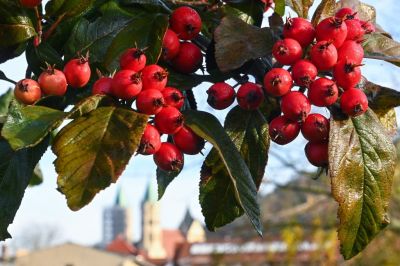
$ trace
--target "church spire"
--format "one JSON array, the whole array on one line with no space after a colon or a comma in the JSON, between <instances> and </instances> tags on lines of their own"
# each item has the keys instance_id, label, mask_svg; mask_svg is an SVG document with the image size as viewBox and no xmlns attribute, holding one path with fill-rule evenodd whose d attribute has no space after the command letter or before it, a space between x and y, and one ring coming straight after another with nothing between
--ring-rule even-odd
<instances>
[{"instance_id":1,"label":"church spire","mask_svg":"<svg viewBox=\"0 0 400 266\"><path fill-rule=\"evenodd\" d=\"M155 203L158 201L158 197L157 186L156 188L155 182L152 181L152 179L149 179L147 186L147 188L143 199L143 203L148 202Z\"/></svg>"},{"instance_id":2,"label":"church spire","mask_svg":"<svg viewBox=\"0 0 400 266\"><path fill-rule=\"evenodd\" d=\"M122 185L119 185L117 189L116 198L115 197L115 202L114 206L123 207L121 208L126 208L127 206L127 202L125 196L123 192Z\"/></svg>"}]
</instances>

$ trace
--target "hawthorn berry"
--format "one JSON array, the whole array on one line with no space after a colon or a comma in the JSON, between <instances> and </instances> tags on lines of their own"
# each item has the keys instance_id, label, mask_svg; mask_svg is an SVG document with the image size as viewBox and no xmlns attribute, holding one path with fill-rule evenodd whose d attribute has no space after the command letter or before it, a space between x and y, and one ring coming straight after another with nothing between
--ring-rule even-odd
<instances>
[{"instance_id":1,"label":"hawthorn berry","mask_svg":"<svg viewBox=\"0 0 400 266\"><path fill-rule=\"evenodd\" d=\"M65 95L65 94L67 90L67 81L65 76L63 72L54 68L55 67L48 66L48 68L39 75L38 82L42 91L45 95L54 95L61 96Z\"/></svg>"},{"instance_id":2,"label":"hawthorn berry","mask_svg":"<svg viewBox=\"0 0 400 266\"><path fill-rule=\"evenodd\" d=\"M151 155L156 153L159 149L161 145L160 133L158 131L153 125L149 124L147 124L141 139L140 144L138 149L138 153L144 155Z\"/></svg>"},{"instance_id":3,"label":"hawthorn berry","mask_svg":"<svg viewBox=\"0 0 400 266\"><path fill-rule=\"evenodd\" d=\"M165 171L179 171L183 168L184 162L184 157L181 151L173 144L167 142L163 142L160 147L158 151L154 154L153 158L157 166L161 169Z\"/></svg>"},{"instance_id":4,"label":"hawthorn berry","mask_svg":"<svg viewBox=\"0 0 400 266\"><path fill-rule=\"evenodd\" d=\"M92 93L92 95L97 95L95 94L104 95L110 95L112 94L112 90L111 88L113 79L109 77L101 77L93 84Z\"/></svg>"},{"instance_id":5,"label":"hawthorn berry","mask_svg":"<svg viewBox=\"0 0 400 266\"><path fill-rule=\"evenodd\" d=\"M169 106L162 108L162 110L155 115L155 119L154 120L156 128L158 129L160 133L165 134L174 134L179 131L182 127L184 121L183 116L180 111L176 108L174 107Z\"/></svg>"},{"instance_id":6,"label":"hawthorn berry","mask_svg":"<svg viewBox=\"0 0 400 266\"><path fill-rule=\"evenodd\" d=\"M291 142L299 135L300 129L300 125L296 122L293 121L284 116L278 116L272 120L269 126L269 133L271 140L280 145L285 145Z\"/></svg>"},{"instance_id":7,"label":"hawthorn berry","mask_svg":"<svg viewBox=\"0 0 400 266\"><path fill-rule=\"evenodd\" d=\"M310 142L306 144L305 149L305 153L308 160L311 164L317 167L324 167L328 166L328 161L329 163L328 156L328 143L327 143Z\"/></svg>"},{"instance_id":8,"label":"hawthorn berry","mask_svg":"<svg viewBox=\"0 0 400 266\"><path fill-rule=\"evenodd\" d=\"M120 66L122 70L132 70L136 72L143 70L146 65L147 58L146 57L143 50L136 48L130 48L124 52L120 58Z\"/></svg>"},{"instance_id":9,"label":"hawthorn berry","mask_svg":"<svg viewBox=\"0 0 400 266\"><path fill-rule=\"evenodd\" d=\"M40 86L35 80L29 79L23 79L18 82L15 87L14 91L14 95L17 101L24 104L30 105L34 103L40 99L42 94Z\"/></svg>"},{"instance_id":10,"label":"hawthorn berry","mask_svg":"<svg viewBox=\"0 0 400 266\"><path fill-rule=\"evenodd\" d=\"M337 63L335 67L334 66L333 76L336 81L337 85L338 85L344 89L352 88L354 87L360 82L361 78L361 72L360 68L361 64L353 60L349 59L344 59L346 60L341 60Z\"/></svg>"},{"instance_id":11,"label":"hawthorn berry","mask_svg":"<svg viewBox=\"0 0 400 266\"><path fill-rule=\"evenodd\" d=\"M340 47L346 39L347 35L347 28L346 24L343 19L335 17L330 17L323 20L317 25L316 30L316 38L318 42L321 41L331 41L333 45L337 48L341 48Z\"/></svg>"},{"instance_id":12,"label":"hawthorn berry","mask_svg":"<svg viewBox=\"0 0 400 266\"><path fill-rule=\"evenodd\" d=\"M310 85L315 79L318 73L318 71L315 65L308 60L303 59L305 60L300 60L293 65L292 72L292 78L293 78L296 85L305 87L309 87Z\"/></svg>"},{"instance_id":13,"label":"hawthorn berry","mask_svg":"<svg viewBox=\"0 0 400 266\"><path fill-rule=\"evenodd\" d=\"M303 52L301 45L296 40L289 38L285 38L285 39L277 41L274 45L272 51L272 53L276 60L280 63L284 65L291 65L302 58Z\"/></svg>"},{"instance_id":14,"label":"hawthorn berry","mask_svg":"<svg viewBox=\"0 0 400 266\"><path fill-rule=\"evenodd\" d=\"M172 65L174 69L181 73L188 74L196 72L201 66L203 61L203 56L199 47L196 45L190 42L185 42L181 43L179 52L176 56L172 61Z\"/></svg>"},{"instance_id":15,"label":"hawthorn berry","mask_svg":"<svg viewBox=\"0 0 400 266\"><path fill-rule=\"evenodd\" d=\"M153 115L158 113L159 112L160 112L164 105L164 101L163 94L158 90L150 89L148 90L144 90L139 93L136 100L136 106L139 112L149 115Z\"/></svg>"},{"instance_id":16,"label":"hawthorn berry","mask_svg":"<svg viewBox=\"0 0 400 266\"><path fill-rule=\"evenodd\" d=\"M173 31L177 34L180 39L185 40L191 40L197 37L201 31L202 23L201 18L197 12L198 11L186 6L176 8L173 12L170 19L170 26Z\"/></svg>"},{"instance_id":17,"label":"hawthorn berry","mask_svg":"<svg viewBox=\"0 0 400 266\"><path fill-rule=\"evenodd\" d=\"M292 77L288 71L282 68L272 68L264 77L264 86L266 93L267 93L274 96L282 96L288 93L291 89L293 85L293 82Z\"/></svg>"},{"instance_id":18,"label":"hawthorn berry","mask_svg":"<svg viewBox=\"0 0 400 266\"><path fill-rule=\"evenodd\" d=\"M137 96L142 90L142 82L140 74L132 70L120 70L115 74L111 83L111 91L114 96L120 99L125 100L130 100Z\"/></svg>"},{"instance_id":19,"label":"hawthorn berry","mask_svg":"<svg viewBox=\"0 0 400 266\"><path fill-rule=\"evenodd\" d=\"M310 54L311 60L318 69L318 70L323 71L329 70L333 68L337 62L338 58L338 53L336 47L329 41L320 41L311 48Z\"/></svg>"},{"instance_id":20,"label":"hawthorn berry","mask_svg":"<svg viewBox=\"0 0 400 266\"><path fill-rule=\"evenodd\" d=\"M193 155L200 153L203 148L204 148L205 144L205 143L204 139L199 136L190 129L190 128L183 126L177 133L173 135L173 140L175 144L178 148L181 151L186 154Z\"/></svg>"},{"instance_id":21,"label":"hawthorn berry","mask_svg":"<svg viewBox=\"0 0 400 266\"><path fill-rule=\"evenodd\" d=\"M171 60L176 57L179 52L180 48L180 42L175 32L169 29L168 28L164 36L162 46L163 55L163 59L167 61Z\"/></svg>"},{"instance_id":22,"label":"hawthorn berry","mask_svg":"<svg viewBox=\"0 0 400 266\"><path fill-rule=\"evenodd\" d=\"M296 122L302 122L304 121L311 110L311 105L308 99L303 93L295 91L292 91L287 94L282 98L281 105L281 109L284 115L289 119Z\"/></svg>"},{"instance_id":23,"label":"hawthorn berry","mask_svg":"<svg viewBox=\"0 0 400 266\"><path fill-rule=\"evenodd\" d=\"M165 69L160 66L153 64L154 65L149 65L145 67L142 71L142 76L143 90L152 89L154 89L162 91L166 86L168 79L168 73Z\"/></svg>"},{"instance_id":24,"label":"hawthorn berry","mask_svg":"<svg viewBox=\"0 0 400 266\"><path fill-rule=\"evenodd\" d=\"M341 97L340 104L342 111L348 115L353 117L361 115L367 111L368 107L368 101L367 97L364 92L355 88L351 88L345 91L344 91Z\"/></svg>"},{"instance_id":25,"label":"hawthorn berry","mask_svg":"<svg viewBox=\"0 0 400 266\"><path fill-rule=\"evenodd\" d=\"M290 38L296 40L303 47L305 47L309 45L314 40L315 36L315 30L312 24L307 20L303 18L297 17L295 18L289 18L287 19L283 29L283 34L284 38Z\"/></svg>"},{"instance_id":26,"label":"hawthorn berry","mask_svg":"<svg viewBox=\"0 0 400 266\"><path fill-rule=\"evenodd\" d=\"M311 85L308 91L308 97L311 103L316 106L321 107L325 107L329 106L333 104L337 101L339 94L339 92L335 82L329 79L325 78L322 77L314 81Z\"/></svg>"},{"instance_id":27,"label":"hawthorn berry","mask_svg":"<svg viewBox=\"0 0 400 266\"><path fill-rule=\"evenodd\" d=\"M348 59L353 61L359 64L361 64L362 61L364 57L364 50L361 44L355 41L350 40L346 40L339 50L338 51L338 60L344 60Z\"/></svg>"},{"instance_id":28,"label":"hawthorn berry","mask_svg":"<svg viewBox=\"0 0 400 266\"><path fill-rule=\"evenodd\" d=\"M177 89L172 87L166 87L162 92L163 98L164 96L165 105L174 107L178 109L180 109L183 107L185 98L180 90Z\"/></svg>"},{"instance_id":29,"label":"hawthorn berry","mask_svg":"<svg viewBox=\"0 0 400 266\"><path fill-rule=\"evenodd\" d=\"M361 21L361 25L364 30L365 35L366 34L369 34L375 32L376 30L375 25L373 23L366 21Z\"/></svg>"},{"instance_id":30,"label":"hawthorn berry","mask_svg":"<svg viewBox=\"0 0 400 266\"><path fill-rule=\"evenodd\" d=\"M329 137L329 127L330 129L329 121L327 118L320 114L309 114L301 127L301 132L305 139L312 142L324 142L328 141Z\"/></svg>"},{"instance_id":31,"label":"hawthorn berry","mask_svg":"<svg viewBox=\"0 0 400 266\"><path fill-rule=\"evenodd\" d=\"M247 82L240 86L237 93L237 101L240 107L246 110L254 110L258 108L260 106L264 99L264 95L261 87L257 84L249 82Z\"/></svg>"},{"instance_id":32,"label":"hawthorn berry","mask_svg":"<svg viewBox=\"0 0 400 266\"><path fill-rule=\"evenodd\" d=\"M236 95L235 91L232 86L224 82L220 82L212 85L207 91L208 96L207 101L209 105L213 108L218 110L222 110L228 107L234 102Z\"/></svg>"},{"instance_id":33,"label":"hawthorn berry","mask_svg":"<svg viewBox=\"0 0 400 266\"><path fill-rule=\"evenodd\" d=\"M90 69L88 56L84 57L82 57L77 59L73 59L68 62L65 66L63 71L65 75L68 85L69 85L74 88L81 88L85 86L89 82L91 74L91 69Z\"/></svg>"},{"instance_id":34,"label":"hawthorn berry","mask_svg":"<svg viewBox=\"0 0 400 266\"><path fill-rule=\"evenodd\" d=\"M335 17L340 18L346 20L357 20L359 19L357 13L353 9L348 7L343 7L345 8L342 8L336 12Z\"/></svg>"},{"instance_id":35,"label":"hawthorn berry","mask_svg":"<svg viewBox=\"0 0 400 266\"><path fill-rule=\"evenodd\" d=\"M24 7L29 8L33 8L41 4L42 0L20 0L21 5Z\"/></svg>"},{"instance_id":36,"label":"hawthorn berry","mask_svg":"<svg viewBox=\"0 0 400 266\"><path fill-rule=\"evenodd\" d=\"M345 21L347 28L347 35L346 40L349 40L360 41L363 39L365 32L360 21L359 20L351 19L352 20L347 20Z\"/></svg>"}]
</instances>

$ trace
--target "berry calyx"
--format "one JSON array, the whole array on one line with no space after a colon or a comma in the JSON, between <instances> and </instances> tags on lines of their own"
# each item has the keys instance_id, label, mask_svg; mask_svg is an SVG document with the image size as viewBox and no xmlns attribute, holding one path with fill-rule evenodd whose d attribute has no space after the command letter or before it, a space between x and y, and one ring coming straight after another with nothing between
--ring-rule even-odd
<instances>
[{"instance_id":1,"label":"berry calyx","mask_svg":"<svg viewBox=\"0 0 400 266\"><path fill-rule=\"evenodd\" d=\"M289 119L284 116L281 116L274 118L271 122L269 126L269 133L271 140L280 145L285 145L293 141L298 135L300 131L300 125L296 122L293 121Z\"/></svg>"},{"instance_id":2,"label":"berry calyx","mask_svg":"<svg viewBox=\"0 0 400 266\"><path fill-rule=\"evenodd\" d=\"M113 95L118 98L124 100L131 100L135 97L141 92L142 88L142 82L140 73L138 73L132 70L119 70L114 76L111 85L111 90Z\"/></svg>"},{"instance_id":3,"label":"berry calyx","mask_svg":"<svg viewBox=\"0 0 400 266\"><path fill-rule=\"evenodd\" d=\"M232 86L224 82L218 82L220 83L216 83L210 87L207 91L208 96L207 101L210 106L215 109L220 110L226 109L228 107L234 102L236 95L235 91Z\"/></svg>"},{"instance_id":4,"label":"berry calyx","mask_svg":"<svg viewBox=\"0 0 400 266\"><path fill-rule=\"evenodd\" d=\"M42 0L20 0L20 3L23 7L28 8L33 8L41 4Z\"/></svg>"},{"instance_id":5,"label":"berry calyx","mask_svg":"<svg viewBox=\"0 0 400 266\"><path fill-rule=\"evenodd\" d=\"M295 40L298 41L301 46L304 47L308 46L313 40L315 36L315 30L313 26L313 25L307 20L303 18L297 17L295 18L289 18L287 19L283 29L283 34L284 38L290 38Z\"/></svg>"},{"instance_id":6,"label":"berry calyx","mask_svg":"<svg viewBox=\"0 0 400 266\"><path fill-rule=\"evenodd\" d=\"M160 147L158 151L154 154L153 158L157 166L161 169L168 172L173 171L180 171L182 168L184 164L184 158L182 152L173 144L167 142L163 142Z\"/></svg>"},{"instance_id":7,"label":"berry calyx","mask_svg":"<svg viewBox=\"0 0 400 266\"><path fill-rule=\"evenodd\" d=\"M310 85L315 79L318 73L318 71L315 65L308 60L299 60L299 61L295 63L292 69L292 76L294 80L296 85L304 87L309 87Z\"/></svg>"},{"instance_id":8,"label":"berry calyx","mask_svg":"<svg viewBox=\"0 0 400 266\"><path fill-rule=\"evenodd\" d=\"M162 109L162 110L156 114L154 121L155 123L156 128L158 129L160 133L164 134L168 134L172 135L179 131L182 127L184 121L183 116L179 110L174 107L168 106L163 108Z\"/></svg>"},{"instance_id":9,"label":"berry calyx","mask_svg":"<svg viewBox=\"0 0 400 266\"><path fill-rule=\"evenodd\" d=\"M54 68L48 64L48 68L40 74L39 79L38 77L38 82L42 91L45 95L54 95L61 96L65 95L65 94L67 90L67 81L65 76L63 72Z\"/></svg>"},{"instance_id":10,"label":"berry calyx","mask_svg":"<svg viewBox=\"0 0 400 266\"><path fill-rule=\"evenodd\" d=\"M158 131L153 125L149 124L147 124L141 139L138 150L138 153L144 155L151 155L156 153L159 149L161 145L161 141L159 132Z\"/></svg>"},{"instance_id":11,"label":"berry calyx","mask_svg":"<svg viewBox=\"0 0 400 266\"><path fill-rule=\"evenodd\" d=\"M345 91L344 91L341 97L340 104L342 111L346 114L352 117L358 116L361 115L367 111L368 107L368 101L367 97L364 92L355 88L351 88Z\"/></svg>"},{"instance_id":12,"label":"berry calyx","mask_svg":"<svg viewBox=\"0 0 400 266\"><path fill-rule=\"evenodd\" d=\"M29 79L23 79L18 82L15 87L14 91L14 95L17 101L24 104L29 105L33 104L41 98L41 94L42 94L40 86L35 80Z\"/></svg>"},{"instance_id":13,"label":"berry calyx","mask_svg":"<svg viewBox=\"0 0 400 266\"><path fill-rule=\"evenodd\" d=\"M305 153L308 160L311 164L317 167L324 167L328 166L329 159L328 156L328 143L327 143L310 142L306 144L305 149Z\"/></svg>"},{"instance_id":14,"label":"berry calyx","mask_svg":"<svg viewBox=\"0 0 400 266\"><path fill-rule=\"evenodd\" d=\"M179 52L180 48L180 42L175 32L169 29L168 28L164 36L162 46L162 52L163 58L166 62L167 61L171 60L176 57Z\"/></svg>"},{"instance_id":15,"label":"berry calyx","mask_svg":"<svg viewBox=\"0 0 400 266\"><path fill-rule=\"evenodd\" d=\"M145 67L147 59L145 54L143 50L136 48L130 48L124 52L120 58L120 66L122 70L126 70L124 69L131 70L137 72L141 71Z\"/></svg>"},{"instance_id":16,"label":"berry calyx","mask_svg":"<svg viewBox=\"0 0 400 266\"><path fill-rule=\"evenodd\" d=\"M168 72L163 68L157 65L153 64L154 65L149 65L144 68L142 72L142 76L143 90L152 89L154 89L162 91L166 86L168 79Z\"/></svg>"},{"instance_id":17,"label":"berry calyx","mask_svg":"<svg viewBox=\"0 0 400 266\"><path fill-rule=\"evenodd\" d=\"M346 90L347 89L355 87L360 81L361 79L361 73L360 66L363 66L357 62L353 61L355 60L345 59L347 60L342 60L338 62L334 68L333 75L336 82L339 86Z\"/></svg>"},{"instance_id":18,"label":"berry calyx","mask_svg":"<svg viewBox=\"0 0 400 266\"><path fill-rule=\"evenodd\" d=\"M346 24L343 19L335 17L330 17L323 20L317 25L316 30L316 38L318 42L321 41L331 41L333 45L337 48L340 48L343 43L346 39L347 35L347 28Z\"/></svg>"},{"instance_id":19,"label":"berry calyx","mask_svg":"<svg viewBox=\"0 0 400 266\"><path fill-rule=\"evenodd\" d=\"M162 92L163 98L164 96L165 105L174 107L178 109L180 109L183 107L185 98L180 90L177 89L172 87L166 87Z\"/></svg>"},{"instance_id":20,"label":"berry calyx","mask_svg":"<svg viewBox=\"0 0 400 266\"><path fill-rule=\"evenodd\" d=\"M184 42L180 44L180 48L179 52L176 56L172 61L172 65L174 69L181 73L188 74L196 72L201 66L203 61L203 56L199 47L196 45L190 42Z\"/></svg>"},{"instance_id":21,"label":"berry calyx","mask_svg":"<svg viewBox=\"0 0 400 266\"><path fill-rule=\"evenodd\" d=\"M197 12L198 11L186 6L176 8L173 12L170 19L170 26L173 31L177 34L180 39L185 40L191 40L197 37L201 31L202 23L201 18Z\"/></svg>"},{"instance_id":22,"label":"berry calyx","mask_svg":"<svg viewBox=\"0 0 400 266\"><path fill-rule=\"evenodd\" d=\"M338 51L338 60L347 60L345 59L351 60L359 64L361 64L362 61L364 57L364 50L361 44L355 41L348 40L347 39Z\"/></svg>"},{"instance_id":23,"label":"berry calyx","mask_svg":"<svg viewBox=\"0 0 400 266\"><path fill-rule=\"evenodd\" d=\"M246 83L240 86L237 93L237 100L240 107L246 110L254 110L258 108L260 106L264 99L264 95L261 87L257 84L249 82Z\"/></svg>"},{"instance_id":24,"label":"berry calyx","mask_svg":"<svg viewBox=\"0 0 400 266\"><path fill-rule=\"evenodd\" d=\"M276 60L280 63L284 65L291 65L302 58L303 53L301 45L295 40L290 38L286 38L278 41L274 44L273 48L272 53Z\"/></svg>"},{"instance_id":25,"label":"berry calyx","mask_svg":"<svg viewBox=\"0 0 400 266\"><path fill-rule=\"evenodd\" d=\"M333 68L337 62L338 58L338 55L336 47L329 41L320 41L311 48L310 54L311 60L318 69L318 70L323 71L329 70Z\"/></svg>"},{"instance_id":26,"label":"berry calyx","mask_svg":"<svg viewBox=\"0 0 400 266\"><path fill-rule=\"evenodd\" d=\"M85 57L81 57L77 59L73 59L68 62L65 66L63 71L65 75L68 85L69 85L74 88L81 88L85 86L89 82L91 74L91 68L90 70L88 55Z\"/></svg>"},{"instance_id":27,"label":"berry calyx","mask_svg":"<svg viewBox=\"0 0 400 266\"><path fill-rule=\"evenodd\" d=\"M204 147L205 143L204 139L200 137L189 128L184 126L174 135L173 136L173 140L175 144L178 148L181 151L186 154L193 155L200 153L201 151Z\"/></svg>"},{"instance_id":28,"label":"berry calyx","mask_svg":"<svg viewBox=\"0 0 400 266\"><path fill-rule=\"evenodd\" d=\"M339 94L339 92L335 82L329 79L325 78L319 78L312 83L308 91L308 97L311 103L316 106L321 107L325 107L329 106L333 104L337 101Z\"/></svg>"},{"instance_id":29,"label":"berry calyx","mask_svg":"<svg viewBox=\"0 0 400 266\"><path fill-rule=\"evenodd\" d=\"M284 115L289 119L296 122L302 122L304 121L311 110L311 105L308 99L303 93L295 91L292 91L287 94L282 98L281 105L281 109Z\"/></svg>"},{"instance_id":30,"label":"berry calyx","mask_svg":"<svg viewBox=\"0 0 400 266\"><path fill-rule=\"evenodd\" d=\"M164 99L162 94L159 90L149 89L150 90L145 90L141 91L137 97L136 102L136 106L139 112L149 115L153 115L156 114L161 111L164 105Z\"/></svg>"},{"instance_id":31,"label":"berry calyx","mask_svg":"<svg viewBox=\"0 0 400 266\"><path fill-rule=\"evenodd\" d=\"M329 127L330 129L329 121L327 118L320 114L310 114L306 119L302 125L301 130L302 134L306 140L313 142L324 142L328 141L329 137Z\"/></svg>"},{"instance_id":32,"label":"berry calyx","mask_svg":"<svg viewBox=\"0 0 400 266\"><path fill-rule=\"evenodd\" d=\"M101 77L93 84L92 93L92 95L97 95L95 94L102 95L110 95L112 94L112 90L111 88L113 79L109 77Z\"/></svg>"},{"instance_id":33,"label":"berry calyx","mask_svg":"<svg viewBox=\"0 0 400 266\"><path fill-rule=\"evenodd\" d=\"M264 77L264 86L266 93L267 93L274 96L282 96L288 93L291 89L293 85L293 82L292 77L288 71L282 68L272 68Z\"/></svg>"}]
</instances>

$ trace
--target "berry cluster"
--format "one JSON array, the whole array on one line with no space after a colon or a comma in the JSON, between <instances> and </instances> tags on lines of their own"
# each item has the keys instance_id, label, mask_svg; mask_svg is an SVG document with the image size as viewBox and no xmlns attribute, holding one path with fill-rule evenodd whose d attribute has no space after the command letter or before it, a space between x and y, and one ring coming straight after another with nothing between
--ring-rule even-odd
<instances>
[{"instance_id":1,"label":"berry cluster","mask_svg":"<svg viewBox=\"0 0 400 266\"><path fill-rule=\"evenodd\" d=\"M200 15L193 9L184 5L174 10L170 18L170 28L167 30L163 40L163 60L170 63L175 70L181 73L188 74L196 72L201 67L203 60L203 56L200 48L190 40L195 39L200 33L202 25L202 21Z\"/></svg>"},{"instance_id":2,"label":"berry cluster","mask_svg":"<svg viewBox=\"0 0 400 266\"><path fill-rule=\"evenodd\" d=\"M287 70L283 68L274 68L265 75L264 80L265 92L273 96L281 97L281 108L283 115L276 118L271 122L269 132L272 140L280 145L284 145L294 140L298 135L300 131L309 142L305 148L306 157L313 165L322 167L328 165L328 154L329 122L327 118L319 114L310 114L312 105L319 107L328 107L334 104L339 100L341 110L346 114L353 117L363 114L368 108L368 101L364 92L356 87L361 79L361 63L364 56L364 50L360 43L365 35L375 31L374 27L371 23L360 20L355 12L350 8L342 8L334 16L322 20L315 28L308 20L301 18L289 18L284 26L283 39L276 42L273 47L273 55L277 62L283 65L290 66ZM300 87L299 91L292 91L294 85ZM307 96L303 94L307 89Z\"/></svg>"}]
</instances>

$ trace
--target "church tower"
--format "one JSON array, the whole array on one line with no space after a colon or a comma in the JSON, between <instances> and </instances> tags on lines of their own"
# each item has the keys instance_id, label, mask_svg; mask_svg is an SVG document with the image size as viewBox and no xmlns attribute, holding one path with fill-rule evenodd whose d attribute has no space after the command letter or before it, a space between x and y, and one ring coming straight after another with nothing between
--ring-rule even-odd
<instances>
[{"instance_id":1,"label":"church tower","mask_svg":"<svg viewBox=\"0 0 400 266\"><path fill-rule=\"evenodd\" d=\"M154 182L150 181L147 188L142 204L142 246L145 251L150 259L165 259L167 255L163 245L162 232L160 220L160 205L157 199L157 191Z\"/></svg>"}]
</instances>

